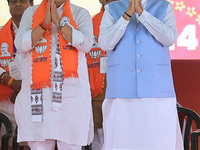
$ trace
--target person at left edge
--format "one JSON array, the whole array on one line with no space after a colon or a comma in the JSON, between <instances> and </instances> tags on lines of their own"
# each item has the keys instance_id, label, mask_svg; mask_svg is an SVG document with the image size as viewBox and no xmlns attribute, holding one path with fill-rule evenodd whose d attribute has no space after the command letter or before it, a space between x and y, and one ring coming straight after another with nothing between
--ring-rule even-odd
<instances>
[{"instance_id":1,"label":"person at left edge","mask_svg":"<svg viewBox=\"0 0 200 150\"><path fill-rule=\"evenodd\" d=\"M89 85L88 73L85 55L91 49L93 42L92 20L88 11L80 7L70 3L69 0L43 0L41 4L36 6L31 7L26 10L22 18L20 25L19 33L15 40L16 47L20 49L20 53L26 53L25 64L23 67L23 72L22 87L17 97L15 105L15 114L18 127L18 142L27 141L31 149L40 149L49 150L54 149L56 141L59 150L64 150L68 149L75 150L80 150L82 146L89 144L93 138L93 127L91 99L90 84Z\"/></svg>"},{"instance_id":2,"label":"person at left edge","mask_svg":"<svg viewBox=\"0 0 200 150\"><path fill-rule=\"evenodd\" d=\"M16 126L16 123L14 115L14 105L15 99L17 95L21 88L21 67L24 60L24 55L17 54L17 50L14 45L14 39L18 31L19 26L21 18L24 12L29 6L33 5L33 0L7 0L11 17L8 22L4 25L0 27L0 44L1 48L0 55L0 113L2 113L7 116L9 120L10 120L14 131ZM7 133L6 132L4 126L2 126L0 136L0 140L1 138L1 134ZM9 66L13 66L16 73L12 71L10 71L14 69L10 69ZM9 149L12 145L12 141L9 140ZM1 139L0 141L0 146L1 144ZM1 150L1 145L0 148Z\"/></svg>"}]
</instances>

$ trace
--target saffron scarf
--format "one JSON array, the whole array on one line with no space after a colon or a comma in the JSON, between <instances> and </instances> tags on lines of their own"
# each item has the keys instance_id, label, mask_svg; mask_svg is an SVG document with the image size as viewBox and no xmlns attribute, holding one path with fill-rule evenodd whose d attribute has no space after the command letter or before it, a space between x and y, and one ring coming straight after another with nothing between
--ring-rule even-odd
<instances>
[{"instance_id":1,"label":"saffron scarf","mask_svg":"<svg viewBox=\"0 0 200 150\"><path fill-rule=\"evenodd\" d=\"M87 60L88 69L89 73L89 78L91 89L92 97L96 97L98 95L103 93L104 82L105 74L101 73L100 72L100 56L105 56L106 53L97 46L94 44L92 49L91 49L89 53L86 54ZM103 14L103 8L102 6L100 13L94 16L93 20L93 24L94 40L95 40L94 43L98 43L99 31L100 31L99 29Z\"/></svg>"},{"instance_id":2,"label":"saffron scarf","mask_svg":"<svg viewBox=\"0 0 200 150\"><path fill-rule=\"evenodd\" d=\"M7 73L9 72L8 65L13 56L14 43L13 40L14 33L13 29L14 31L12 24L12 17L2 28L0 31L0 46L2 46L2 43L7 43L9 47L8 46L8 51L10 55L6 56L3 56L1 52L0 50L0 67L4 69ZM12 89L8 86L4 85L0 83L0 101L5 101L9 99L12 93Z\"/></svg>"},{"instance_id":3,"label":"saffron scarf","mask_svg":"<svg viewBox=\"0 0 200 150\"><path fill-rule=\"evenodd\" d=\"M50 48L51 50L51 28L50 31L46 31L43 35L43 36L42 40L38 42L35 46L32 51L32 83L31 88L37 90L35 89L39 89L47 87L51 87L51 53ZM63 77L65 78L74 77L78 78L78 72L77 74L78 64L78 50L74 47L71 46L68 41L65 40L63 36L61 32L62 31L58 31L58 36L59 50L61 58L61 62ZM32 29L36 28L45 18L46 11L47 7L47 0L43 0L39 7L37 9L33 16L32 23ZM73 27L77 29L76 23L75 22L72 17L69 0L66 0L64 6L63 10L62 17L66 16L70 19L70 23Z\"/></svg>"}]
</instances>

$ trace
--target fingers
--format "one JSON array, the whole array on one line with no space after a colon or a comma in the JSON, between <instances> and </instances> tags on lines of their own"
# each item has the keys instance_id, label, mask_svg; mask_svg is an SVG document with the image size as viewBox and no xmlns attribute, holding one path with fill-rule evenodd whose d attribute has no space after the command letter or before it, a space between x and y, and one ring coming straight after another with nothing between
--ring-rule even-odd
<instances>
[{"instance_id":1,"label":"fingers","mask_svg":"<svg viewBox=\"0 0 200 150\"><path fill-rule=\"evenodd\" d=\"M54 0L51 0L51 9L57 9L56 4L55 5Z\"/></svg>"},{"instance_id":2,"label":"fingers","mask_svg":"<svg viewBox=\"0 0 200 150\"><path fill-rule=\"evenodd\" d=\"M140 15L141 15L143 11L143 7L141 1L142 0L130 0L129 3L128 10L127 8L126 13L130 15L131 16L136 12Z\"/></svg>"},{"instance_id":3,"label":"fingers","mask_svg":"<svg viewBox=\"0 0 200 150\"><path fill-rule=\"evenodd\" d=\"M51 4L52 2L52 0L48 0L48 3Z\"/></svg>"},{"instance_id":4,"label":"fingers","mask_svg":"<svg viewBox=\"0 0 200 150\"><path fill-rule=\"evenodd\" d=\"M135 10L140 16L142 14L143 10L142 3L141 5L141 0L135 0L135 4L134 2L135 6Z\"/></svg>"},{"instance_id":5,"label":"fingers","mask_svg":"<svg viewBox=\"0 0 200 150\"><path fill-rule=\"evenodd\" d=\"M61 20L58 14L57 8L55 2L54 4L54 0L52 0L51 7L51 15L52 21L58 28L59 26L59 21Z\"/></svg>"},{"instance_id":6,"label":"fingers","mask_svg":"<svg viewBox=\"0 0 200 150\"><path fill-rule=\"evenodd\" d=\"M47 7L47 11L50 12L51 6L52 1L51 3L51 1L53 0L48 0Z\"/></svg>"},{"instance_id":7,"label":"fingers","mask_svg":"<svg viewBox=\"0 0 200 150\"><path fill-rule=\"evenodd\" d=\"M48 0L47 11L46 12L46 16L44 20L47 25L48 25L52 22L57 26L59 26L59 22L60 20L57 9L56 4L55 5L54 0Z\"/></svg>"},{"instance_id":8,"label":"fingers","mask_svg":"<svg viewBox=\"0 0 200 150\"><path fill-rule=\"evenodd\" d=\"M128 13L131 17L135 12L135 0L130 0L128 8L126 11L126 13Z\"/></svg>"},{"instance_id":9,"label":"fingers","mask_svg":"<svg viewBox=\"0 0 200 150\"><path fill-rule=\"evenodd\" d=\"M44 20L47 25L49 25L51 22L51 3L50 5L51 1L52 0L48 0L47 8L46 13L45 19Z\"/></svg>"}]
</instances>

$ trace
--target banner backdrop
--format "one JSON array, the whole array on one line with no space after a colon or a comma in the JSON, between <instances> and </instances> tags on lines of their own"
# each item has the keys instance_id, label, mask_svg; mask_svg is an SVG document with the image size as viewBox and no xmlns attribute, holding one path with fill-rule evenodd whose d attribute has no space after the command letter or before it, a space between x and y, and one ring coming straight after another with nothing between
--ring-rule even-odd
<instances>
[{"instance_id":1,"label":"banner backdrop","mask_svg":"<svg viewBox=\"0 0 200 150\"><path fill-rule=\"evenodd\" d=\"M169 1L172 5L173 6L175 15L177 28L178 36L177 40L176 40L175 44L170 47L171 58L174 59L200 59L200 1L198 0L169 0Z\"/></svg>"}]
</instances>

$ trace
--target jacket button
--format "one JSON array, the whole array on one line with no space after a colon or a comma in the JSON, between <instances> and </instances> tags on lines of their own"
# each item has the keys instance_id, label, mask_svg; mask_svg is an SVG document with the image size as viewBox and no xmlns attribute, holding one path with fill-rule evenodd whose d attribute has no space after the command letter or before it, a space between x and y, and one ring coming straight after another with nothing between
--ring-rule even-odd
<instances>
[{"instance_id":1,"label":"jacket button","mask_svg":"<svg viewBox=\"0 0 200 150\"><path fill-rule=\"evenodd\" d=\"M139 40L135 42L138 44L141 42Z\"/></svg>"},{"instance_id":2,"label":"jacket button","mask_svg":"<svg viewBox=\"0 0 200 150\"><path fill-rule=\"evenodd\" d=\"M138 69L137 72L138 73L142 72Z\"/></svg>"},{"instance_id":3,"label":"jacket button","mask_svg":"<svg viewBox=\"0 0 200 150\"><path fill-rule=\"evenodd\" d=\"M139 54L137 54L137 58L140 58L142 56Z\"/></svg>"}]
</instances>

